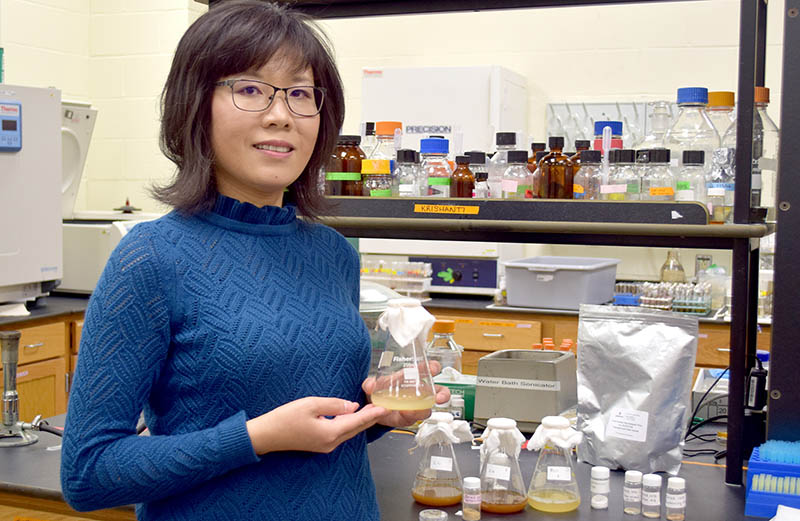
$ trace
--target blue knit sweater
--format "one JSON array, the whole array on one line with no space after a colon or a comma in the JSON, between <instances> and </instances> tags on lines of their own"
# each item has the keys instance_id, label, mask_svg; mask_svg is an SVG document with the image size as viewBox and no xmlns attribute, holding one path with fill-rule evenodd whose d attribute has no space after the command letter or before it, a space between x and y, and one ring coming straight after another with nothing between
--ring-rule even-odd
<instances>
[{"instance_id":1,"label":"blue knit sweater","mask_svg":"<svg viewBox=\"0 0 800 521\"><path fill-rule=\"evenodd\" d=\"M367 375L370 353L369 335L359 315L359 264L357 254L341 235L327 227L299 222L292 208L258 207L219 195L214 211L190 218L175 211L158 220L136 225L114 251L92 296L87 310L74 382L71 390L62 453L61 480L65 500L79 511L136 503L139 520L378 520L379 514L366 448L368 439L386 430L376 429L347 441L331 453L281 452L256 456L244 422L293 400L308 396L336 397L365 403L360 386ZM141 410L152 436L136 436L135 429Z\"/></svg>"}]
</instances>

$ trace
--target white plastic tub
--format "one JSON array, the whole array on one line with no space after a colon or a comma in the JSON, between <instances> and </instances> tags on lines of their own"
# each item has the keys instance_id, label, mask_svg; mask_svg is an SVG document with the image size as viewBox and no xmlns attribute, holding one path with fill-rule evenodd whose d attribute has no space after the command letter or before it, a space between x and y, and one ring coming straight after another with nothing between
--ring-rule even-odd
<instances>
[{"instance_id":1,"label":"white plastic tub","mask_svg":"<svg viewBox=\"0 0 800 521\"><path fill-rule=\"evenodd\" d=\"M616 268L621 259L553 256L541 256L504 262L508 306L578 310L580 304L602 304L612 300L616 274Z\"/></svg>"}]
</instances>

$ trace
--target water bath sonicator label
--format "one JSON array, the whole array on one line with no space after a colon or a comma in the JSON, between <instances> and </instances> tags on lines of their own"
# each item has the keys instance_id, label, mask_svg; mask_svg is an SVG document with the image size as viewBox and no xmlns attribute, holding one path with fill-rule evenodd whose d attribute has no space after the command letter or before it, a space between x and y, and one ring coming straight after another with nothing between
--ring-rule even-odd
<instances>
[{"instance_id":1,"label":"water bath sonicator label","mask_svg":"<svg viewBox=\"0 0 800 521\"><path fill-rule=\"evenodd\" d=\"M606 437L615 437L627 440L641 442L646 441L648 420L649 414L645 411L619 408L612 410L610 418L607 425L606 432Z\"/></svg>"},{"instance_id":2,"label":"water bath sonicator label","mask_svg":"<svg viewBox=\"0 0 800 521\"><path fill-rule=\"evenodd\" d=\"M560 391L560 381L548 381L508 378L498 377L478 376L476 382L478 386L506 388L547 391Z\"/></svg>"}]
</instances>

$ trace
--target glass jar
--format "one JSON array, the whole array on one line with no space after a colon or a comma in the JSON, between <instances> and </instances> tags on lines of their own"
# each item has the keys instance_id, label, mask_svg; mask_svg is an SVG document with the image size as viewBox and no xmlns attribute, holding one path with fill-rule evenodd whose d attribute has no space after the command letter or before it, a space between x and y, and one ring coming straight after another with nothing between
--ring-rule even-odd
<instances>
[{"instance_id":1,"label":"glass jar","mask_svg":"<svg viewBox=\"0 0 800 521\"><path fill-rule=\"evenodd\" d=\"M420 152L422 159L422 163L421 168L423 177L427 179L427 195L435 197L450 197L450 182L452 170L447 159L447 155L449 151L449 141L441 137L432 137L420 139Z\"/></svg>"},{"instance_id":2,"label":"glass jar","mask_svg":"<svg viewBox=\"0 0 800 521\"><path fill-rule=\"evenodd\" d=\"M527 152L523 151L513 150L507 152L507 167L504 173L501 185L504 199L521 199L532 198L533 176L527 167Z\"/></svg>"},{"instance_id":3,"label":"glass jar","mask_svg":"<svg viewBox=\"0 0 800 521\"><path fill-rule=\"evenodd\" d=\"M573 180L573 199L596 200L600 198L600 188L602 184L602 176L601 155L600 151L594 150L585 150L580 153L581 163L581 168L575 176Z\"/></svg>"},{"instance_id":4,"label":"glass jar","mask_svg":"<svg viewBox=\"0 0 800 521\"><path fill-rule=\"evenodd\" d=\"M397 161L392 182L392 195L398 197L420 197L422 194L419 176L419 165L415 162L416 158L416 151L409 149L400 149L397 153Z\"/></svg>"},{"instance_id":5,"label":"glass jar","mask_svg":"<svg viewBox=\"0 0 800 521\"><path fill-rule=\"evenodd\" d=\"M392 182L390 166L390 161L381 159L364 159L362 163L363 195L371 197L390 197L392 194Z\"/></svg>"},{"instance_id":6,"label":"glass jar","mask_svg":"<svg viewBox=\"0 0 800 521\"><path fill-rule=\"evenodd\" d=\"M361 175L362 163L366 156L359 146L361 138L357 135L342 135L337 138L337 145L326 167L325 182L325 196L361 196L363 188Z\"/></svg>"},{"instance_id":7,"label":"glass jar","mask_svg":"<svg viewBox=\"0 0 800 521\"><path fill-rule=\"evenodd\" d=\"M441 364L441 368L450 367L460 372L462 369L462 356L463 348L454 341L455 323L453 320L436 320L431 329L433 333L433 338L430 343L426 346L425 353L429 362L435 360Z\"/></svg>"},{"instance_id":8,"label":"glass jar","mask_svg":"<svg viewBox=\"0 0 800 521\"><path fill-rule=\"evenodd\" d=\"M658 200L671 201L676 199L675 190L676 186L675 179L669 166L670 162L670 149L648 149L648 158L647 167L643 169L641 179L641 200L654 201Z\"/></svg>"},{"instance_id":9,"label":"glass jar","mask_svg":"<svg viewBox=\"0 0 800 521\"><path fill-rule=\"evenodd\" d=\"M639 515L641 511L642 479L642 475L641 471L629 470L625 473L623 489L623 510L625 514L632 515Z\"/></svg>"}]
</instances>

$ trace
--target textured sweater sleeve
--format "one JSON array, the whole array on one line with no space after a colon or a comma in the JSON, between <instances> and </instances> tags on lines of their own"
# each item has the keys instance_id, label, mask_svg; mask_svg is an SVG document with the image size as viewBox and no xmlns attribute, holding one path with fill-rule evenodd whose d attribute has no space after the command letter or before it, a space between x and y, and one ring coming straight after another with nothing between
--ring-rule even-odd
<instances>
[{"instance_id":1,"label":"textured sweater sleeve","mask_svg":"<svg viewBox=\"0 0 800 521\"><path fill-rule=\"evenodd\" d=\"M126 236L112 255L89 303L83 332L75 378L71 391L62 449L61 480L64 497L74 509L84 511L155 500L179 493L236 468L258 460L247 433L245 413L241 411L208 429L176 435L136 436L136 422L162 369L170 347L171 312L174 307L174 263L164 263L165 247L156 248L149 228L139 225Z\"/></svg>"}]
</instances>

